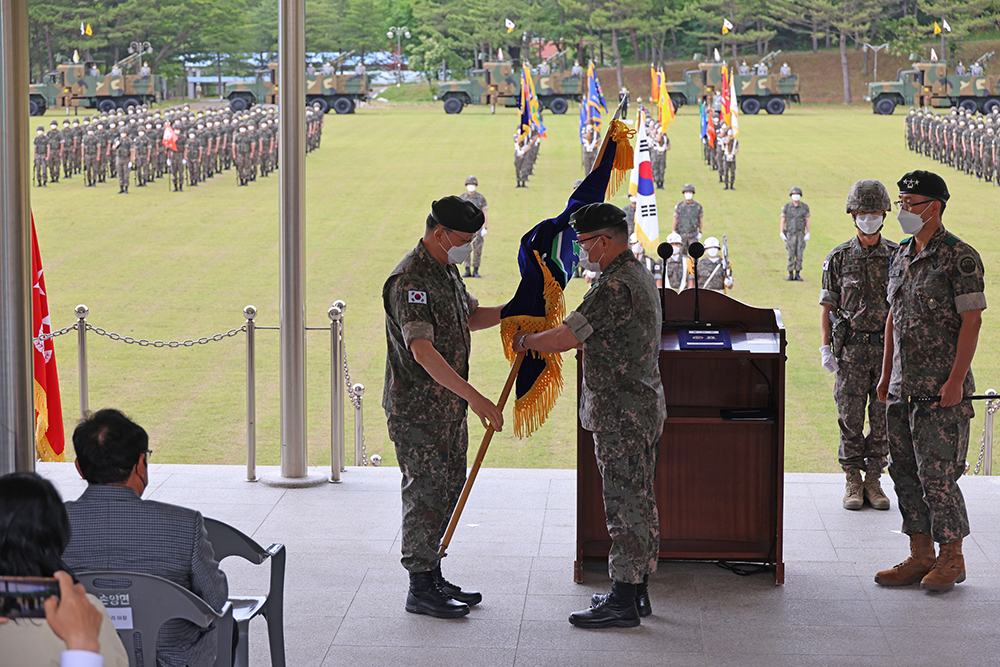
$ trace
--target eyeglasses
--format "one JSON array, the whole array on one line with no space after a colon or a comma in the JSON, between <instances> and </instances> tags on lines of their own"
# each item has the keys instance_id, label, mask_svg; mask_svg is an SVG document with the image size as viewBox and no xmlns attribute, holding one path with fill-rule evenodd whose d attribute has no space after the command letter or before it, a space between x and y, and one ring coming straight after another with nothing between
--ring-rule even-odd
<instances>
[{"instance_id":1,"label":"eyeglasses","mask_svg":"<svg viewBox=\"0 0 1000 667\"><path fill-rule=\"evenodd\" d=\"M603 238L610 238L606 236L608 235L598 234L584 239L578 239L578 244L583 248L583 244L596 239ZM588 252L589 254L589 248L584 248Z\"/></svg>"},{"instance_id":2,"label":"eyeglasses","mask_svg":"<svg viewBox=\"0 0 1000 667\"><path fill-rule=\"evenodd\" d=\"M146 459L147 465L149 461L154 450L148 449L144 452Z\"/></svg>"},{"instance_id":3,"label":"eyeglasses","mask_svg":"<svg viewBox=\"0 0 1000 667\"><path fill-rule=\"evenodd\" d=\"M459 245L463 245L473 242L471 241L475 238L475 234L471 235L470 238L464 239L456 234L457 238L459 239L460 243ZM445 233L451 238L452 230L445 228Z\"/></svg>"},{"instance_id":4,"label":"eyeglasses","mask_svg":"<svg viewBox=\"0 0 1000 667\"><path fill-rule=\"evenodd\" d=\"M913 207L915 207L930 203L937 200L931 199L918 202L908 202L901 200L897 200L894 204L896 207L905 210L912 210Z\"/></svg>"}]
</instances>

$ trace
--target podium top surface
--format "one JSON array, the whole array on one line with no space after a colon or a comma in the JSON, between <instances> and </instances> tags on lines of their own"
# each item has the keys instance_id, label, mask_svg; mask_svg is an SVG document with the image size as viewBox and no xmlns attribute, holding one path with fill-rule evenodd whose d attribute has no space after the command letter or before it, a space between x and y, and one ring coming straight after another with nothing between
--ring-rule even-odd
<instances>
[{"instance_id":1,"label":"podium top surface","mask_svg":"<svg viewBox=\"0 0 1000 667\"><path fill-rule=\"evenodd\" d=\"M777 334L779 338L783 337L783 324L780 311L770 308L757 308L738 301L726 295L709 290L699 289L697 293L698 298L697 319L696 315L695 290L688 289L678 293L666 287L661 294L662 299L665 335L673 332L676 341L676 330L683 328L705 328L710 327L730 329L734 351L736 348L737 333L758 333L765 332Z\"/></svg>"}]
</instances>

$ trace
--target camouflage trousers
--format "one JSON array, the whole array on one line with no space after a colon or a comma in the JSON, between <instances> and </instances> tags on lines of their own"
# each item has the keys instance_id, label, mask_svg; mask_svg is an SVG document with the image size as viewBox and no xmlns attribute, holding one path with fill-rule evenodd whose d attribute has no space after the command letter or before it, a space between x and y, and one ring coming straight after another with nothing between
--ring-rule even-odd
<instances>
[{"instance_id":1,"label":"camouflage trousers","mask_svg":"<svg viewBox=\"0 0 1000 667\"><path fill-rule=\"evenodd\" d=\"M515 156L514 161L514 166L516 174L516 181L526 181L529 175L528 164L528 159L526 155L524 156Z\"/></svg>"},{"instance_id":2,"label":"camouflage trousers","mask_svg":"<svg viewBox=\"0 0 1000 667\"><path fill-rule=\"evenodd\" d=\"M653 180L656 186L662 189L664 181L666 164L666 154L659 152L652 152L651 161Z\"/></svg>"},{"instance_id":3,"label":"camouflage trousers","mask_svg":"<svg viewBox=\"0 0 1000 667\"><path fill-rule=\"evenodd\" d=\"M87 186L91 186L96 184L97 176L97 168L98 164L95 159L91 157L87 157L85 160L84 169L85 181Z\"/></svg>"},{"instance_id":4,"label":"camouflage trousers","mask_svg":"<svg viewBox=\"0 0 1000 667\"><path fill-rule=\"evenodd\" d=\"M183 158L176 154L170 158L170 166L169 166L172 177L173 185L175 190L183 190L184 180L184 169Z\"/></svg>"},{"instance_id":5,"label":"camouflage trousers","mask_svg":"<svg viewBox=\"0 0 1000 667\"><path fill-rule=\"evenodd\" d=\"M733 185L735 180L736 166L736 162L734 158L733 160L723 160L723 182L731 188Z\"/></svg>"},{"instance_id":6,"label":"camouflage trousers","mask_svg":"<svg viewBox=\"0 0 1000 667\"><path fill-rule=\"evenodd\" d=\"M75 151L68 150L64 152L62 160L63 176L66 178L71 178L74 172L74 159Z\"/></svg>"},{"instance_id":7,"label":"camouflage trousers","mask_svg":"<svg viewBox=\"0 0 1000 667\"><path fill-rule=\"evenodd\" d=\"M200 179L200 160L189 158L187 166L188 168L188 175L189 185L196 186Z\"/></svg>"},{"instance_id":8,"label":"camouflage trousers","mask_svg":"<svg viewBox=\"0 0 1000 667\"><path fill-rule=\"evenodd\" d=\"M48 180L47 171L47 165L43 155L42 157L34 160L36 186L41 186L46 185Z\"/></svg>"},{"instance_id":9,"label":"camouflage trousers","mask_svg":"<svg viewBox=\"0 0 1000 667\"><path fill-rule=\"evenodd\" d=\"M933 407L927 404L909 404L904 397L897 397L890 394L887 401L886 416L889 450L891 457L889 472L893 480L902 519L902 532L908 535L930 534L937 543L948 543L968 535L970 531L965 501L957 482L965 470L971 420L974 410L969 400L950 408Z\"/></svg>"},{"instance_id":10,"label":"camouflage trousers","mask_svg":"<svg viewBox=\"0 0 1000 667\"><path fill-rule=\"evenodd\" d=\"M882 360L882 348L876 345L862 343L850 345L850 352L855 361L839 360L834 385L834 397L838 412L838 422L840 437L838 460L843 470L883 470L888 449L886 434L885 404L877 400L876 389L881 374ZM866 409L869 425L868 434L864 433Z\"/></svg>"},{"instance_id":11,"label":"camouflage trousers","mask_svg":"<svg viewBox=\"0 0 1000 667\"><path fill-rule=\"evenodd\" d=\"M468 444L468 428L466 419L450 422L417 423L389 415L387 423L389 437L393 441L402 476L401 490L402 502L402 565L408 572L427 572L439 563L438 548L466 479L466 463Z\"/></svg>"},{"instance_id":12,"label":"camouflage trousers","mask_svg":"<svg viewBox=\"0 0 1000 667\"><path fill-rule=\"evenodd\" d=\"M582 148L582 162L584 175L589 174L592 169L597 157L597 149L589 152Z\"/></svg>"},{"instance_id":13,"label":"camouflage trousers","mask_svg":"<svg viewBox=\"0 0 1000 667\"><path fill-rule=\"evenodd\" d=\"M644 576L656 571L660 542L659 522L654 489L654 479L659 441L662 430L661 425L654 430L619 433L594 432L595 456L602 476L603 494L607 527L612 543L609 555L609 576L615 581L634 584L641 583Z\"/></svg>"},{"instance_id":14,"label":"camouflage trousers","mask_svg":"<svg viewBox=\"0 0 1000 667\"><path fill-rule=\"evenodd\" d=\"M59 182L61 158L56 152L48 159L49 179L54 183Z\"/></svg>"},{"instance_id":15,"label":"camouflage trousers","mask_svg":"<svg viewBox=\"0 0 1000 667\"><path fill-rule=\"evenodd\" d=\"M128 166L129 162L128 157L116 157L116 171L120 188L121 189L127 191L129 184L130 171Z\"/></svg>"},{"instance_id":16,"label":"camouflage trousers","mask_svg":"<svg viewBox=\"0 0 1000 667\"><path fill-rule=\"evenodd\" d=\"M464 265L466 268L470 268L470 261L472 267L478 269L481 263L482 252L484 243L484 239L481 233L477 232L472 241L472 254L466 258Z\"/></svg>"},{"instance_id":17,"label":"camouflage trousers","mask_svg":"<svg viewBox=\"0 0 1000 667\"><path fill-rule=\"evenodd\" d=\"M689 256L689 246L698 240L698 232L696 228L694 231L688 232L684 232L677 230L682 239L682 255Z\"/></svg>"},{"instance_id":18,"label":"camouflage trousers","mask_svg":"<svg viewBox=\"0 0 1000 667\"><path fill-rule=\"evenodd\" d=\"M805 231L786 233L787 267L787 271L791 272L796 271L801 271L805 246L806 244L804 237Z\"/></svg>"}]
</instances>

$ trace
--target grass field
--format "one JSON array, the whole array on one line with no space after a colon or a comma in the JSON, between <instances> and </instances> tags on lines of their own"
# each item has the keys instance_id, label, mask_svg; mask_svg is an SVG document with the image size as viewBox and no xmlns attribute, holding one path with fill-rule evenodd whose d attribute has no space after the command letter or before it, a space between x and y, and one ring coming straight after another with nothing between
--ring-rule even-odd
<instances>
[{"instance_id":1,"label":"grass field","mask_svg":"<svg viewBox=\"0 0 1000 667\"><path fill-rule=\"evenodd\" d=\"M381 286L388 273L419 239L431 199L461 192L466 175L475 174L490 205L490 232L485 247L481 279L469 281L470 290L486 306L507 301L517 285L516 251L519 238L530 226L561 211L574 180L581 174L576 111L544 118L549 130L528 189L514 189L511 134L516 123L515 111L468 107L457 117L435 108L364 110L349 116L328 115L321 149L307 156L307 325L328 328L327 309L335 299L345 299L347 352L354 381L366 384L365 421L368 453L380 453L388 466L396 462L380 405L385 351ZM786 470L836 472L837 433L831 376L819 366L818 297L822 263L830 249L854 233L843 204L850 184L861 177L879 178L890 188L904 172L917 168L939 170L953 194L944 220L947 227L977 247L987 267L987 299L997 299L997 189L908 152L903 145L901 116L873 116L868 108L792 107L783 116L742 117L736 191L724 191L700 157L697 111L685 106L671 128L665 191L657 191L661 210L670 211L684 182L694 182L705 211L705 235L728 236L737 281L731 296L754 306L780 308L788 337ZM165 180L120 196L111 184L87 189L79 178L30 190L45 269L54 329L71 323L77 303L89 305L91 324L132 337L164 340L195 338L241 326L244 305L257 305L259 326L278 324L278 182L272 177L240 189L230 171L182 194L171 193ZM245 461L244 337L191 348L155 349L125 345L89 334L90 408L116 406L148 428L158 462L238 463ZM540 432L520 442L507 430L495 437L486 464L497 467L574 467L575 396L568 390ZM258 463L271 465L279 460L278 335L274 330L258 333L257 420ZM309 463L315 466L329 463L329 333L307 333ZM800 185L812 210L812 235L805 254L804 283L785 283L785 249L778 236L778 216L791 185ZM498 396L508 369L496 329L473 334L472 381L486 396ZM1000 339L996 306L986 310L974 367L980 391L999 384ZM73 334L57 340L65 425L70 431L78 416L76 341ZM580 301L586 285L572 280L565 295L570 310ZM976 455L983 422L982 407L973 423L970 459ZM884 231L896 241L902 234L891 216ZM483 430L470 423L470 440L477 446ZM567 387L572 387L575 365L567 355Z\"/></svg>"}]
</instances>

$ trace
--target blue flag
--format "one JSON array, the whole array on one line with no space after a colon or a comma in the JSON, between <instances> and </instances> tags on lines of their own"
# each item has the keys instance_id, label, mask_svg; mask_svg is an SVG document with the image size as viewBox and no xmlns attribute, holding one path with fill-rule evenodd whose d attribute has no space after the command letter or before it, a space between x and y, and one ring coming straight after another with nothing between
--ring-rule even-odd
<instances>
[{"instance_id":1,"label":"blue flag","mask_svg":"<svg viewBox=\"0 0 1000 667\"><path fill-rule=\"evenodd\" d=\"M707 136L707 128L708 120L706 112L704 100L699 104L700 112L700 137L704 140Z\"/></svg>"},{"instance_id":2,"label":"blue flag","mask_svg":"<svg viewBox=\"0 0 1000 667\"><path fill-rule=\"evenodd\" d=\"M598 131L602 130L603 118L608 115L607 107L593 63L589 63L587 77L587 86L588 90L586 102L587 109L586 113L591 122Z\"/></svg>"},{"instance_id":3,"label":"blue flag","mask_svg":"<svg viewBox=\"0 0 1000 667\"><path fill-rule=\"evenodd\" d=\"M573 274L578 260L577 236L569 222L571 214L584 205L604 201L613 169L617 146L615 141L606 138L602 160L571 195L563 212L556 217L541 222L522 237L518 254L521 280L514 296L501 311L501 334L508 359L513 363L512 340L516 331L539 332L559 326L566 314L563 290ZM561 355L530 352L525 355L516 379L516 391L514 432L518 438L529 435L542 425L562 389Z\"/></svg>"}]
</instances>

